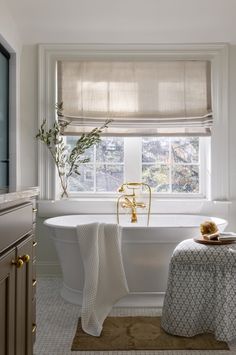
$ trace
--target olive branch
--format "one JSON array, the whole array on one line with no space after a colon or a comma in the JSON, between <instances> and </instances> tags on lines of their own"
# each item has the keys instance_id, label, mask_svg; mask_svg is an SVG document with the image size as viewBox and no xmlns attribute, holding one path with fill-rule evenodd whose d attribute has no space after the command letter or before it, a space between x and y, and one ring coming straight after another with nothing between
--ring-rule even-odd
<instances>
[{"instance_id":1,"label":"olive branch","mask_svg":"<svg viewBox=\"0 0 236 355\"><path fill-rule=\"evenodd\" d=\"M90 161L90 158L82 158L81 156L91 147L98 144L101 140L101 135L104 129L108 128L108 124L113 120L107 120L100 127L92 129L89 133L83 133L77 141L74 147L70 152L64 141L62 134L64 130L70 123L63 114L63 103L58 103L55 107L57 112L58 120L55 121L52 127L47 130L47 120L44 119L36 136L37 139L46 145L56 166L62 189L61 197L68 197L68 193L67 190L69 177L73 174L80 175L79 169L81 165Z\"/></svg>"}]
</instances>

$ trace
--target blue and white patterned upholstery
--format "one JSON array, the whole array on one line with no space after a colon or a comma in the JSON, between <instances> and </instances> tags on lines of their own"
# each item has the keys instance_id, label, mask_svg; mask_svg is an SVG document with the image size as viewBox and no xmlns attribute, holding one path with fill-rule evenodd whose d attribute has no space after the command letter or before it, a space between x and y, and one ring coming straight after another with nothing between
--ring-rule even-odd
<instances>
[{"instance_id":1,"label":"blue and white patterned upholstery","mask_svg":"<svg viewBox=\"0 0 236 355\"><path fill-rule=\"evenodd\" d=\"M236 338L236 248L234 244L222 245L205 245L197 243L190 239L182 242L176 247L171 259L169 270L168 284L164 302L162 320L162 326L165 331L171 334L189 337L202 333L207 332L215 334L216 339L224 341L229 341Z\"/></svg>"}]
</instances>

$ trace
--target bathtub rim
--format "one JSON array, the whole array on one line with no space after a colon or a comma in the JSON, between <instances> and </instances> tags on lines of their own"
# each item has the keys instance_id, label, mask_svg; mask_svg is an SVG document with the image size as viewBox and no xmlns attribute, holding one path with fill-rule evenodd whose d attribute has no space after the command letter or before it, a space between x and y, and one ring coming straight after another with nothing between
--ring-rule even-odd
<instances>
[{"instance_id":1,"label":"bathtub rim","mask_svg":"<svg viewBox=\"0 0 236 355\"><path fill-rule=\"evenodd\" d=\"M106 216L116 216L114 213L112 214L78 214L60 215L58 216L45 219L43 223L47 227L55 229L55 228L62 229L72 230L73 229L77 226L61 225L53 222L57 219L62 218L81 216L101 216L99 217ZM177 214L172 213L168 214L166 213L160 214L154 213L150 216L184 216L204 218L206 220L212 219L215 223L219 226L225 225L225 229L226 228L228 224L228 220L218 217L201 215L197 214ZM151 229L160 228L171 228L169 229L178 228L196 228L200 227L200 224L178 225L162 225L158 226L158 225L154 226L136 225L130 223L130 225L124 225L120 224L121 228L134 229L138 229L147 228ZM98 221L93 221L89 222L81 223L81 225L83 224L94 223L98 222L99 223ZM139 215L143 216L147 215L141 214ZM114 222L107 222L110 223L116 223ZM100 222L103 223L105 222Z\"/></svg>"}]
</instances>

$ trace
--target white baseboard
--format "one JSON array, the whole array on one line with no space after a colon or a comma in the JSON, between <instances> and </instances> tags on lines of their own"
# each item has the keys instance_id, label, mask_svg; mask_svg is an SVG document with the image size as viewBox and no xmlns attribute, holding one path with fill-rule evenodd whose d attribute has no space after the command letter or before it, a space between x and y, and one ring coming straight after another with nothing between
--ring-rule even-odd
<instances>
[{"instance_id":1,"label":"white baseboard","mask_svg":"<svg viewBox=\"0 0 236 355\"><path fill-rule=\"evenodd\" d=\"M40 261L36 263L37 276L48 277L57 277L62 276L61 268L58 262L40 262Z\"/></svg>"}]
</instances>

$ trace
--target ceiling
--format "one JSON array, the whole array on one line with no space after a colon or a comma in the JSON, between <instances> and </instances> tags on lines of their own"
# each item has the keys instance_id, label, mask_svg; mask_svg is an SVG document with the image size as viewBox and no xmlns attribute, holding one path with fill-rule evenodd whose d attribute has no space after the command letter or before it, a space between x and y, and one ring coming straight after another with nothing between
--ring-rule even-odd
<instances>
[{"instance_id":1,"label":"ceiling","mask_svg":"<svg viewBox=\"0 0 236 355\"><path fill-rule=\"evenodd\" d=\"M204 42L227 42L236 43L236 0L230 0L66 0L7 0L7 4L19 31L23 44L42 43L175 43Z\"/></svg>"}]
</instances>

